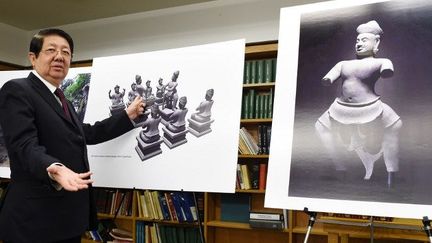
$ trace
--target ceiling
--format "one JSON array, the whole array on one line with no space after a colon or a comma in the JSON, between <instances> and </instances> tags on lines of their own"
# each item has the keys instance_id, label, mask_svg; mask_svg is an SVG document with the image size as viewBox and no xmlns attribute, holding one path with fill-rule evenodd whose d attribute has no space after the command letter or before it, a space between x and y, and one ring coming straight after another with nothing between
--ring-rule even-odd
<instances>
[{"instance_id":1,"label":"ceiling","mask_svg":"<svg viewBox=\"0 0 432 243\"><path fill-rule=\"evenodd\" d=\"M26 31L39 29L98 19L130 14L161 9L181 6L198 3L208 2L214 0L29 0L0 0L0 22Z\"/></svg>"}]
</instances>

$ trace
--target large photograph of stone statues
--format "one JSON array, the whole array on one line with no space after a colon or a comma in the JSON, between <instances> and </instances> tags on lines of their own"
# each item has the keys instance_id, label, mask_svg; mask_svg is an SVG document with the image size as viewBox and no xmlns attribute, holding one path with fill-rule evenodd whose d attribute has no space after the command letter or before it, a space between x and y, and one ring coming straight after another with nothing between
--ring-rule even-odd
<instances>
[{"instance_id":1,"label":"large photograph of stone statues","mask_svg":"<svg viewBox=\"0 0 432 243\"><path fill-rule=\"evenodd\" d=\"M305 13L300 16L298 54L295 90L295 105L292 120L292 137L291 156L283 162L289 164L287 190L288 199L293 198L299 210L308 207L318 211L417 218L430 214L432 196L429 192L429 175L432 171L430 156L432 149L432 110L428 108L432 103L430 92L432 88L428 62L432 57L432 46L429 41L432 37L431 20L432 3L424 1L389 1L357 6ZM276 82L287 82L278 78Z\"/></svg>"},{"instance_id":2,"label":"large photograph of stone statues","mask_svg":"<svg viewBox=\"0 0 432 243\"><path fill-rule=\"evenodd\" d=\"M65 79L62 83L60 87L65 94L65 96L73 105L80 121L83 121L86 110L86 107L88 95L88 91L90 86L91 68L89 67L83 67L79 68L70 68L68 74ZM9 159L3 137L3 132L0 126L0 178L10 178L10 164ZM28 70L20 70L16 71L0 71L0 87L6 82L12 79L19 78L23 78L28 76L28 74L32 71Z\"/></svg>"},{"instance_id":3,"label":"large photograph of stone statues","mask_svg":"<svg viewBox=\"0 0 432 243\"><path fill-rule=\"evenodd\" d=\"M220 43L143 53L98 58L93 60L93 69L92 84L86 121L93 122L121 112L137 97L142 97L146 105L144 114L131 122L136 128L121 137L100 145L89 147L89 157L96 186L103 186L129 188L204 191L234 191L238 137L238 125L240 113L240 103L242 92L242 79L244 52L244 41L230 41Z\"/></svg>"}]
</instances>

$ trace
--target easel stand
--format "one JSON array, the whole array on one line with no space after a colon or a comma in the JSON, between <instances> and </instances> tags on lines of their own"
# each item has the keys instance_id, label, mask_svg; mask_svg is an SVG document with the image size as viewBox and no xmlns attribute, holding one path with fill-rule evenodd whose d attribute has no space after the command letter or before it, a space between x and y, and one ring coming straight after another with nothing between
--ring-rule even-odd
<instances>
[{"instance_id":1,"label":"easel stand","mask_svg":"<svg viewBox=\"0 0 432 243\"><path fill-rule=\"evenodd\" d=\"M425 233L426 233L429 240L429 242L431 242L432 243L431 226L430 221L427 216L424 216L422 221L423 223Z\"/></svg>"},{"instance_id":2,"label":"easel stand","mask_svg":"<svg viewBox=\"0 0 432 243\"><path fill-rule=\"evenodd\" d=\"M199 211L197 200L195 192L193 192L194 203L196 208L197 214L197 218L199 229L200 236L201 240L201 243L205 243L205 239L203 230L203 226L201 218Z\"/></svg>"},{"instance_id":3,"label":"easel stand","mask_svg":"<svg viewBox=\"0 0 432 243\"><path fill-rule=\"evenodd\" d=\"M316 220L317 213L316 212L312 212L308 211L308 208L304 208L304 212L309 215L309 219L308 226L306 234L304 241L304 243L307 243L308 241L309 236L313 226Z\"/></svg>"}]
</instances>

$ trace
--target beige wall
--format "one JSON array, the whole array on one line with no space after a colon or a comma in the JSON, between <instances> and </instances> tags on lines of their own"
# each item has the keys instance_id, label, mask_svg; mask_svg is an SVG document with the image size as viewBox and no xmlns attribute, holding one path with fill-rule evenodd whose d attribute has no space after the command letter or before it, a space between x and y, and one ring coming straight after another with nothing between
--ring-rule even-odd
<instances>
[{"instance_id":1,"label":"beige wall","mask_svg":"<svg viewBox=\"0 0 432 243\"><path fill-rule=\"evenodd\" d=\"M129 15L61 26L60 27L72 35L76 43L74 61L87 60L97 57L157 50L209 43L220 41L245 38L247 43L278 39L279 13L281 7L297 5L307 3L319 2L319 0L221 0L211 2ZM5 43L17 43L17 47L0 52L0 61L29 66L28 61L21 56L26 56L28 43L31 37L38 30L25 32L15 29L9 39L0 41L1 46ZM4 26L0 26L0 32L3 33ZM20 39L17 42L13 39Z\"/></svg>"}]
</instances>

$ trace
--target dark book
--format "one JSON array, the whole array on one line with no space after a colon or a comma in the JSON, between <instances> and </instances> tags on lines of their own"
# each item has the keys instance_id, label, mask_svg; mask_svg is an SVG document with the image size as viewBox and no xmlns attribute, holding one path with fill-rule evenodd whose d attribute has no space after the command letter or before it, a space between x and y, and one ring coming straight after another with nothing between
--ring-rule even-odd
<instances>
[{"instance_id":1,"label":"dark book","mask_svg":"<svg viewBox=\"0 0 432 243\"><path fill-rule=\"evenodd\" d=\"M250 201L250 194L221 194L221 205L220 203L221 211L221 221L240 222L246 223L249 221Z\"/></svg>"},{"instance_id":2,"label":"dark book","mask_svg":"<svg viewBox=\"0 0 432 243\"><path fill-rule=\"evenodd\" d=\"M251 82L251 62L249 61L245 61L244 74L243 84L250 84Z\"/></svg>"},{"instance_id":3,"label":"dark book","mask_svg":"<svg viewBox=\"0 0 432 243\"><path fill-rule=\"evenodd\" d=\"M171 220L175 221L179 221L176 210L175 209L174 203L171 196L171 193L167 192L164 193L167 202L170 214L170 216Z\"/></svg>"},{"instance_id":4,"label":"dark book","mask_svg":"<svg viewBox=\"0 0 432 243\"><path fill-rule=\"evenodd\" d=\"M193 196L191 192L178 192L179 197L181 205L182 208L187 222L193 222L197 220L197 208L194 201Z\"/></svg>"},{"instance_id":5,"label":"dark book","mask_svg":"<svg viewBox=\"0 0 432 243\"><path fill-rule=\"evenodd\" d=\"M274 81L273 76L273 60L271 59L265 59L264 62L264 82L267 83L272 82Z\"/></svg>"},{"instance_id":6,"label":"dark book","mask_svg":"<svg viewBox=\"0 0 432 243\"><path fill-rule=\"evenodd\" d=\"M269 99L270 95L269 94L265 94L263 98L263 110L262 114L263 112L262 118L269 118Z\"/></svg>"},{"instance_id":7,"label":"dark book","mask_svg":"<svg viewBox=\"0 0 432 243\"><path fill-rule=\"evenodd\" d=\"M270 151L271 137L271 125L267 125L266 128L266 135L267 133L266 140L267 152L269 155Z\"/></svg>"},{"instance_id":8,"label":"dark book","mask_svg":"<svg viewBox=\"0 0 432 243\"><path fill-rule=\"evenodd\" d=\"M258 94L255 97L255 109L254 113L256 115L252 118L259 119L260 117L260 101L262 96Z\"/></svg>"},{"instance_id":9,"label":"dark book","mask_svg":"<svg viewBox=\"0 0 432 243\"><path fill-rule=\"evenodd\" d=\"M271 229L275 229L280 230L284 228L284 223L282 219L282 221L270 220L254 220L252 219L248 221L251 228L258 228Z\"/></svg>"},{"instance_id":10,"label":"dark book","mask_svg":"<svg viewBox=\"0 0 432 243\"><path fill-rule=\"evenodd\" d=\"M256 96L254 88L249 90L248 101L249 99L248 106L249 110L248 115L248 119L252 119L255 118L255 100Z\"/></svg>"},{"instance_id":11,"label":"dark book","mask_svg":"<svg viewBox=\"0 0 432 243\"><path fill-rule=\"evenodd\" d=\"M274 94L274 90L272 89L270 89L268 101L268 111L267 116L268 118L272 118L273 114L273 104Z\"/></svg>"},{"instance_id":12,"label":"dark book","mask_svg":"<svg viewBox=\"0 0 432 243\"><path fill-rule=\"evenodd\" d=\"M256 78L257 72L257 61L255 60L251 60L250 63L250 84L256 83L257 81L257 76Z\"/></svg>"},{"instance_id":13,"label":"dark book","mask_svg":"<svg viewBox=\"0 0 432 243\"><path fill-rule=\"evenodd\" d=\"M251 189L259 189L259 169L260 167L258 163L253 163L251 166L251 176L250 174L251 182Z\"/></svg>"},{"instance_id":14,"label":"dark book","mask_svg":"<svg viewBox=\"0 0 432 243\"><path fill-rule=\"evenodd\" d=\"M268 137L267 139L268 134L267 131L268 127L267 125L263 125L261 129L261 135L263 151L263 154L269 154L268 143Z\"/></svg>"},{"instance_id":15,"label":"dark book","mask_svg":"<svg viewBox=\"0 0 432 243\"><path fill-rule=\"evenodd\" d=\"M259 124L258 127L258 137L257 141L258 149L258 154L263 154L263 144L262 133L262 129L263 125L261 124Z\"/></svg>"},{"instance_id":16,"label":"dark book","mask_svg":"<svg viewBox=\"0 0 432 243\"><path fill-rule=\"evenodd\" d=\"M272 80L275 81L276 81L276 73L277 69L276 71L277 67L277 59L275 58L273 59L272 60Z\"/></svg>"},{"instance_id":17,"label":"dark book","mask_svg":"<svg viewBox=\"0 0 432 243\"><path fill-rule=\"evenodd\" d=\"M183 222L187 221L186 215L184 210L181 205L181 200L178 192L172 192L170 193L175 210L177 217L179 222Z\"/></svg>"},{"instance_id":18,"label":"dark book","mask_svg":"<svg viewBox=\"0 0 432 243\"><path fill-rule=\"evenodd\" d=\"M168 203L165 196L163 192L158 192L159 201L162 213L163 219L166 220L171 220L171 217L169 211Z\"/></svg>"},{"instance_id":19,"label":"dark book","mask_svg":"<svg viewBox=\"0 0 432 243\"><path fill-rule=\"evenodd\" d=\"M255 83L264 83L264 60L257 60L256 63L256 78Z\"/></svg>"}]
</instances>

